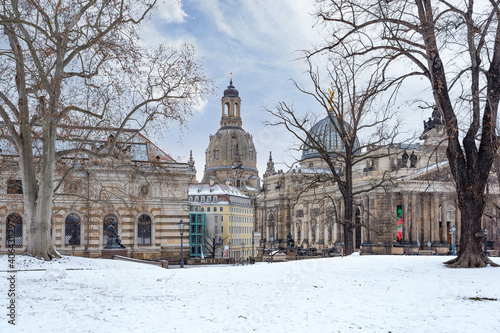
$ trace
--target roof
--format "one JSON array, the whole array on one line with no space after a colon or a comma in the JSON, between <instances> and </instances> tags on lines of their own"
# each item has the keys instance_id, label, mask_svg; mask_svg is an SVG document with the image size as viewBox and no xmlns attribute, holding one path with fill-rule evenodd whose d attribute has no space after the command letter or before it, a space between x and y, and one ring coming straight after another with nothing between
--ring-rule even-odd
<instances>
[{"instance_id":1,"label":"roof","mask_svg":"<svg viewBox=\"0 0 500 333\"><path fill-rule=\"evenodd\" d=\"M189 190L188 195L227 195L239 197L244 198L248 198L248 196L243 193L237 188L231 185L217 184L212 185L204 183L197 184L193 184L189 185Z\"/></svg>"},{"instance_id":2,"label":"roof","mask_svg":"<svg viewBox=\"0 0 500 333\"><path fill-rule=\"evenodd\" d=\"M121 149L124 154L129 156L133 161L150 162L160 161L177 163L171 156L166 153L137 130L124 129L120 134L115 149ZM117 131L117 129L107 128L71 127L71 137L65 138L60 138L56 140L56 151L60 151L68 149L81 148L92 150L98 152L105 149L108 143L113 137L113 131ZM18 154L13 143L5 138L0 140L0 155L13 156L17 156ZM39 141L35 141L34 144L35 152L42 147ZM81 158L86 158L87 156L82 154ZM61 130L66 130L67 126Z\"/></svg>"},{"instance_id":3,"label":"roof","mask_svg":"<svg viewBox=\"0 0 500 333\"><path fill-rule=\"evenodd\" d=\"M337 117L329 115L313 125L309 132L322 146L329 154L335 154L345 151L344 143L339 133L337 132L336 127L340 129L342 128L338 123ZM318 157L321 157L320 153L313 147L309 146L310 142L309 137L304 144L301 160ZM353 151L359 148L360 144L358 139L356 136ZM347 131L351 131L351 128L348 124L344 123L344 127Z\"/></svg>"},{"instance_id":4,"label":"roof","mask_svg":"<svg viewBox=\"0 0 500 333\"><path fill-rule=\"evenodd\" d=\"M410 180L417 177L421 175L437 169L441 167L447 166L450 163L447 161L441 161L441 162L431 165L421 168L417 169L416 172L415 172L410 175L404 176L397 179L401 180Z\"/></svg>"},{"instance_id":5,"label":"roof","mask_svg":"<svg viewBox=\"0 0 500 333\"><path fill-rule=\"evenodd\" d=\"M329 168L325 168L317 167L313 168L303 167L299 165L298 165L294 168L290 169L287 173L293 173L314 174L332 174L332 172Z\"/></svg>"},{"instance_id":6,"label":"roof","mask_svg":"<svg viewBox=\"0 0 500 333\"><path fill-rule=\"evenodd\" d=\"M228 87L224 91L224 97L239 97L239 93L237 89L233 86L232 79L230 79L230 83Z\"/></svg>"}]
</instances>

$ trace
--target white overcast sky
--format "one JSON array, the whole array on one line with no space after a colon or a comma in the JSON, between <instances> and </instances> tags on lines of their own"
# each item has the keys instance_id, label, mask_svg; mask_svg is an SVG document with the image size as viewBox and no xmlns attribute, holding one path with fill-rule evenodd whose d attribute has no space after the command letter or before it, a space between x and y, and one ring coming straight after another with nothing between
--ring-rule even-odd
<instances>
[{"instance_id":1,"label":"white overcast sky","mask_svg":"<svg viewBox=\"0 0 500 333\"><path fill-rule=\"evenodd\" d=\"M288 149L293 142L292 136L284 129L266 127L263 122L272 118L263 108L271 108L281 101L292 102L297 112L322 112L312 98L301 94L292 85L289 79L293 78L306 86L310 83L304 74L306 67L299 50L309 49L322 41L320 26L315 25L313 0L233 0L229 1L209 0L164 0L153 20L143 27L143 37L148 44L189 42L195 46L206 75L215 81L216 96L206 96L184 130L172 125L160 138L152 138L158 145L178 161L185 162L189 157L189 151L192 150L198 172L197 177L201 181L205 164L205 151L209 142L209 135L218 131L221 112L221 97L229 82L229 75L233 72L233 84L238 89L242 101L241 112L244 130L252 134L257 153L257 163L260 177L265 170L270 150L272 152L276 169L288 170L284 162L290 164L293 160L291 153ZM404 108L411 108L412 117L419 131L422 126L421 118L430 116L407 104Z\"/></svg>"}]
</instances>

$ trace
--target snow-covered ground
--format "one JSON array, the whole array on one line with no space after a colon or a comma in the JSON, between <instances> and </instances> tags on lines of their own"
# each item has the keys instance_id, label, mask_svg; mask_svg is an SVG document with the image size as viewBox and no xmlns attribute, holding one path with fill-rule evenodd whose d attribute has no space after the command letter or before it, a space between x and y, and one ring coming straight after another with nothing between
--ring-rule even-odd
<instances>
[{"instance_id":1,"label":"snow-covered ground","mask_svg":"<svg viewBox=\"0 0 500 333\"><path fill-rule=\"evenodd\" d=\"M190 267L186 269L165 269L149 265L109 260L65 257L55 262L43 262L24 256L16 256L16 270L34 270L16 272L16 327L9 324L7 315L9 280L7 256L0 258L0 289L2 301L0 315L0 332L274 332L500 332L500 268L466 269L446 269L442 263L448 257L388 256L356 256L245 266Z\"/></svg>"}]
</instances>

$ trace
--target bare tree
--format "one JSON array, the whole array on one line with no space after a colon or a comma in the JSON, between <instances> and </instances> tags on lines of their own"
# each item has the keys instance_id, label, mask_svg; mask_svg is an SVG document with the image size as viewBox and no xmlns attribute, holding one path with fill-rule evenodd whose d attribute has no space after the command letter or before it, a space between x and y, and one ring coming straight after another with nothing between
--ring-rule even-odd
<instances>
[{"instance_id":1,"label":"bare tree","mask_svg":"<svg viewBox=\"0 0 500 333\"><path fill-rule=\"evenodd\" d=\"M205 243L207 252L212 258L216 258L217 250L222 247L221 246L219 240L220 236L213 231L207 231L205 237Z\"/></svg>"},{"instance_id":2,"label":"bare tree","mask_svg":"<svg viewBox=\"0 0 500 333\"><path fill-rule=\"evenodd\" d=\"M390 181L389 172L384 172L382 177L376 180L369 186L355 191L353 187L353 177L355 173L355 166L375 158L380 158L388 155L381 152L391 145L398 132L398 123L391 128L388 123L394 115L386 108L376 110L374 106L378 96L389 88L395 82L386 82L379 67L375 66L368 68L359 65L354 58L346 60L340 51L330 57L330 67L327 71L327 77L331 82L331 88L323 89L320 76L318 70L314 70L310 60L308 74L314 86L314 91L308 91L296 82L292 81L299 91L313 97L326 115L334 130L338 134L339 142L332 146L330 142L311 130L311 124L316 119L314 115L308 114L301 116L287 102L280 102L274 110L266 110L277 119L266 124L273 126L285 126L301 144L295 149L302 150L312 150L316 152L319 158L325 162L329 172L306 176L308 180L300 193L304 194L322 184L334 182L338 187L343 199L345 209L343 217L337 222L344 226L344 234L345 252L350 255L354 250L353 230L357 227L354 218L354 197L380 186L387 185ZM369 133L371 131L372 137L361 144L358 135L363 132Z\"/></svg>"},{"instance_id":3,"label":"bare tree","mask_svg":"<svg viewBox=\"0 0 500 333\"><path fill-rule=\"evenodd\" d=\"M498 106L500 98L500 13L498 0L453 2L424 0L387 1L319 0L318 18L331 28L331 39L325 47L318 48L315 53L326 52L349 45L352 51L347 56L363 55L367 60L390 69L397 69L393 65L403 65L409 69L397 77L403 79L412 76L422 76L429 80L435 104L443 114L448 141L447 154L451 171L455 180L459 207L461 211L461 233L459 254L457 258L447 262L448 267L483 267L493 263L482 253L481 244L485 236L481 226L481 219L485 205L485 188L495 156L498 143L496 129ZM470 115L470 122L459 125L458 114L465 109ZM395 77L397 70L391 72ZM466 135L461 135L461 129Z\"/></svg>"},{"instance_id":4,"label":"bare tree","mask_svg":"<svg viewBox=\"0 0 500 333\"><path fill-rule=\"evenodd\" d=\"M0 114L19 157L19 165L23 185L25 218L29 227L27 251L30 255L48 260L58 256L50 239L50 220L54 187L56 162L64 157L84 154L93 158L120 157L121 149L117 145L118 140L125 141L121 132L127 127L139 125L140 129L148 128L152 122L164 125L172 120L182 122L190 114L192 105L208 88L209 81L203 76L199 65L194 58L194 49L189 44L174 48L163 46L153 49L142 46L137 33L138 26L148 17L156 4L156 0L120 1L94 0L58 1L54 0L31 1L1 0L0 5L0 24L3 33L1 41L3 48L0 53ZM93 130L96 126L109 128L108 145L92 149L84 142L94 139Z\"/></svg>"}]
</instances>

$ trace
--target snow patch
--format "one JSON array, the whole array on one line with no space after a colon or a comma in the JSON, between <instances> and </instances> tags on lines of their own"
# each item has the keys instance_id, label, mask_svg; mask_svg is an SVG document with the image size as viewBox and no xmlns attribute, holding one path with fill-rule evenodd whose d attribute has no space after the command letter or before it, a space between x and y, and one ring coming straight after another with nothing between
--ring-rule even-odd
<instances>
[{"instance_id":1,"label":"snow patch","mask_svg":"<svg viewBox=\"0 0 500 333\"><path fill-rule=\"evenodd\" d=\"M44 276L46 281L56 281L67 277L67 272L65 268L60 264L56 262L45 271L45 276Z\"/></svg>"},{"instance_id":2,"label":"snow patch","mask_svg":"<svg viewBox=\"0 0 500 333\"><path fill-rule=\"evenodd\" d=\"M452 258L448 256L354 256L301 260L271 264L261 263L243 266L222 265L214 266L188 266L184 269L166 269L146 264L112 260L66 257L48 262L18 255L16 259L16 332L71 332L88 333L116 331L117 327L124 332L265 332L409 332L500 332L500 326L497 313L500 299L500 268L462 269L449 269L442 263ZM0 290L9 290L6 256L0 256ZM0 314L0 332L12 332L12 325L8 324L5 315ZM490 258L499 264L500 258ZM0 306L7 307L4 295L4 301Z\"/></svg>"}]
</instances>

